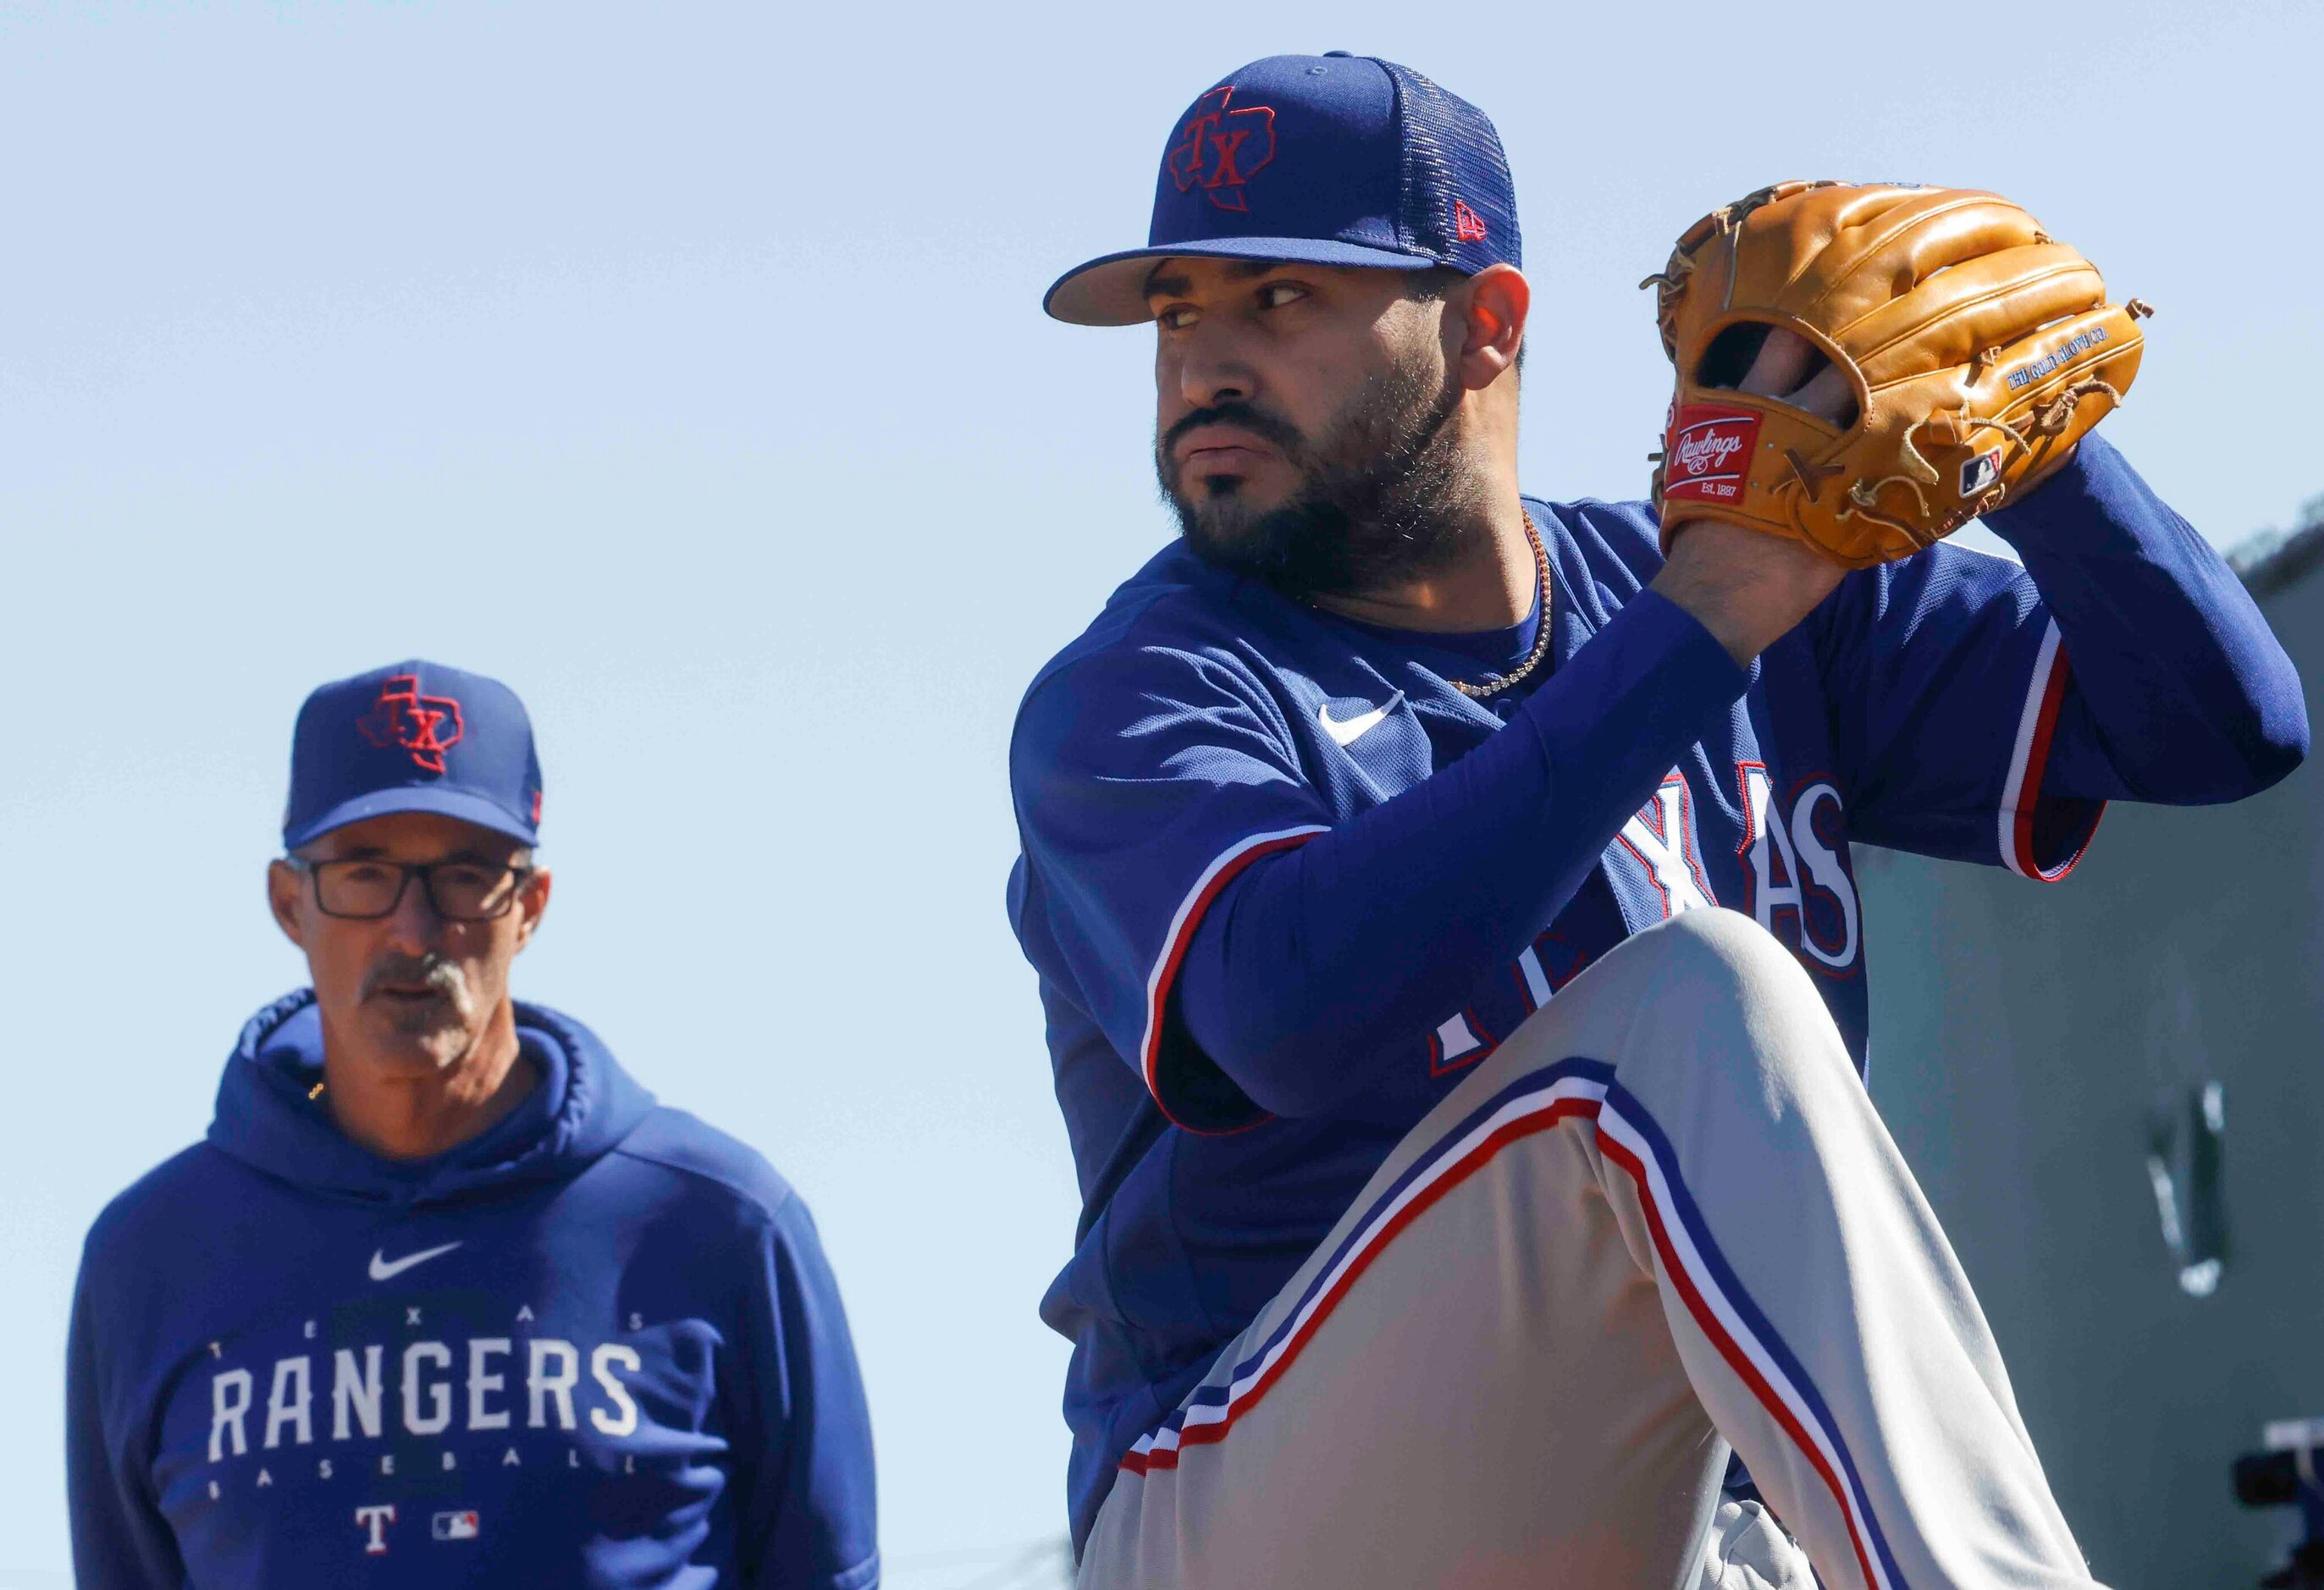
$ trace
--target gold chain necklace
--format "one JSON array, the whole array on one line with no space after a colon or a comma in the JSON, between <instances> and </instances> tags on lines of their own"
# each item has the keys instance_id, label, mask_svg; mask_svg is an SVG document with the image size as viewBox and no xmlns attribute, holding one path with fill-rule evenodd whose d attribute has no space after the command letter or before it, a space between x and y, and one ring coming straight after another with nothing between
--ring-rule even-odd
<instances>
[{"instance_id":1,"label":"gold chain necklace","mask_svg":"<svg viewBox=\"0 0 2324 1590\"><path fill-rule=\"evenodd\" d=\"M1540 591L1537 634L1528 655L1519 667L1492 683L1478 685L1457 679L1449 680L1456 689L1471 698L1482 699L1509 689L1525 679L1537 666L1547 653L1551 634L1550 618L1551 575L1545 547L1528 512L1523 519L1529 544L1536 562Z\"/></svg>"}]
</instances>

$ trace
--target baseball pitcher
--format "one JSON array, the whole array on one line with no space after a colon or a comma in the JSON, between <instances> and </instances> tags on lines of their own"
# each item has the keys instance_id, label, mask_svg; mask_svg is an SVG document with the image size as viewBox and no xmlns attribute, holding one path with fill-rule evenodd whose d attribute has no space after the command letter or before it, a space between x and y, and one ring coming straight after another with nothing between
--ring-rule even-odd
<instances>
[{"instance_id":1,"label":"baseball pitcher","mask_svg":"<svg viewBox=\"0 0 2324 1590\"><path fill-rule=\"evenodd\" d=\"M1563 379L1557 316L1533 313L1507 162L1485 116L1406 67L1342 54L1258 60L1204 90L1167 134L1148 244L1078 266L1046 299L1060 320L1155 328L1157 474L1182 530L1033 680L1014 728L1010 763L1021 843L1009 910L1038 984L1085 1212L1042 1315L1072 1342L1070 1513L1084 1585L1805 1585L1855 1589L2088 1584L1967 1280L1863 1091L1868 975L1851 846L1880 845L2058 880L2086 849L2107 801L2227 802L2269 786L2305 756L2309 731L2294 673L2229 569L2093 430L2135 377L2146 311L2007 199L1977 190L1785 182L1705 216L1649 281L1674 388L1646 502L1558 502L1521 493L1516 458L1522 382ZM2022 552L2024 569L1941 541L1976 514ZM1722 1498L1731 1445L1773 1511Z\"/></svg>"}]
</instances>

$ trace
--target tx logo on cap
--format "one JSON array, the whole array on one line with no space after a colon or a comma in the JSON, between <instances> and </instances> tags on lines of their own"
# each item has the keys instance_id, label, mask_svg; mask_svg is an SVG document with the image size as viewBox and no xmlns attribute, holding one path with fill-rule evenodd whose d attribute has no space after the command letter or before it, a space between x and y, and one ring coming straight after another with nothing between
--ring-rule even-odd
<instances>
[{"instance_id":1,"label":"tx logo on cap","mask_svg":"<svg viewBox=\"0 0 2324 1590\"><path fill-rule=\"evenodd\" d=\"M1200 185L1213 206L1229 211L1247 213L1244 183L1275 158L1274 109L1261 105L1228 109L1234 89L1231 85L1214 89L1201 97L1168 154L1168 168L1181 193Z\"/></svg>"},{"instance_id":2,"label":"tx logo on cap","mask_svg":"<svg viewBox=\"0 0 2324 1590\"><path fill-rule=\"evenodd\" d=\"M382 748L400 747L409 752L414 763L426 772L440 774L446 772L445 753L462 740L465 730L459 702L454 698L420 695L416 675L394 675L384 681L374 708L355 724L369 744Z\"/></svg>"}]
</instances>

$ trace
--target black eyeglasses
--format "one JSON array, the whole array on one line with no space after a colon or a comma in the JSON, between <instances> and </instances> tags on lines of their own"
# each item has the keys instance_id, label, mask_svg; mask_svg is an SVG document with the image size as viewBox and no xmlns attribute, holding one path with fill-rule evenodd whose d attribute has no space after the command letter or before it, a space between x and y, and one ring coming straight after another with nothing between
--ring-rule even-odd
<instances>
[{"instance_id":1,"label":"black eyeglasses","mask_svg":"<svg viewBox=\"0 0 2324 1590\"><path fill-rule=\"evenodd\" d=\"M402 864L370 859L311 862L291 856L287 864L313 877L318 908L332 917L362 920L382 919L394 912L412 878L419 877L432 911L444 920L458 921L493 920L505 914L512 906L523 882L535 868L449 860L432 864Z\"/></svg>"}]
</instances>

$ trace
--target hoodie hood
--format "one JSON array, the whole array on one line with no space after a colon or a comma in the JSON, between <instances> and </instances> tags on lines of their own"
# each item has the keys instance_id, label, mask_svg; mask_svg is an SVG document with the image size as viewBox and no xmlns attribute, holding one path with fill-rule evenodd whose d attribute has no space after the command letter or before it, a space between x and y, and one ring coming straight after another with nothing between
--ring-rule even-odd
<instances>
[{"instance_id":1,"label":"hoodie hood","mask_svg":"<svg viewBox=\"0 0 2324 1590\"><path fill-rule=\"evenodd\" d=\"M634 1131L655 1107L653 1096L622 1070L601 1041L581 1023L544 1007L516 1003L514 1012L521 1056L540 1071L540 1083L514 1111L480 1136L428 1160L402 1161L379 1158L346 1137L311 1090L322 1077L322 1030L313 992L307 988L284 996L250 1019L226 1066L207 1140L213 1147L262 1171L322 1196L381 1205L404 1206L488 1196L515 1186L575 1178Z\"/></svg>"}]
</instances>

